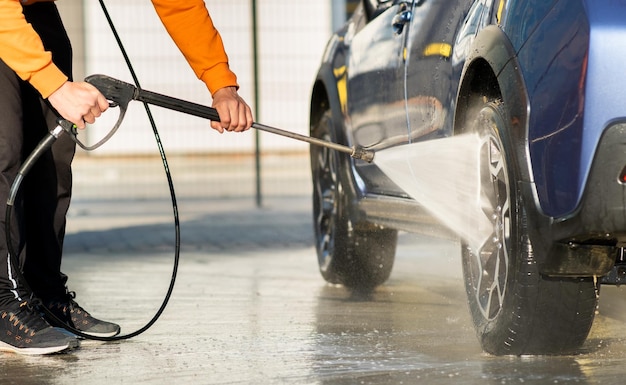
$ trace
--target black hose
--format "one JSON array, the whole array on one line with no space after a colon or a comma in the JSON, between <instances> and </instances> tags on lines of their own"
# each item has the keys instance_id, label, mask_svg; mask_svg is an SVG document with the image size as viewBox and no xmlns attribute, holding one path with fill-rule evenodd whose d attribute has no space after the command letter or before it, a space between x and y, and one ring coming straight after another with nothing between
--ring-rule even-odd
<instances>
[{"instance_id":1,"label":"black hose","mask_svg":"<svg viewBox=\"0 0 626 385\"><path fill-rule=\"evenodd\" d=\"M76 335L87 339L103 341L114 341L128 339L138 335L149 329L158 319L165 309L173 291L177 273L180 256L180 228L177 202L169 168L158 133L155 130L155 137L161 154L166 175L168 180L174 215L175 231L175 255L172 274L167 293L159 309L149 322L138 330L128 334L110 337L93 336L85 333L67 324L54 315L46 306L38 306L49 318L55 326L61 327ZM12 220L12 212L22 181L34 164L44 152L49 150L64 129L60 124L43 139L23 163L16 176L10 188L5 215L5 233L7 248L13 268L17 273L19 283L30 296L33 304L41 304L40 300L36 298L22 271L19 266L18 254L15 250L13 244L10 224ZM77 140L73 134L72 139Z\"/></svg>"}]
</instances>

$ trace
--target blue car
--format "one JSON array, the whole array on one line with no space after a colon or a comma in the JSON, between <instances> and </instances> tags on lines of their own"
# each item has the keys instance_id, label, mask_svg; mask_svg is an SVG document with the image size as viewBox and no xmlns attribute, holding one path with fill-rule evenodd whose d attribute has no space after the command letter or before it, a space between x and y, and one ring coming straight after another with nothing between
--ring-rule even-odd
<instances>
[{"instance_id":1,"label":"blue car","mask_svg":"<svg viewBox=\"0 0 626 385\"><path fill-rule=\"evenodd\" d=\"M464 280L473 321L482 350L495 355L552 354L574 354L585 341L593 322L601 284L620 284L626 282L626 258L623 252L626 236L626 2L606 0L361 0L351 18L329 40L312 90L310 115L311 136L376 152L372 164L325 148L311 147L314 222L319 268L325 280L356 290L370 290L384 283L391 274L399 231L436 232L448 229L431 211L377 165L375 157L387 151L468 134L478 138L477 172L484 217L491 228L485 243L461 242Z\"/></svg>"}]
</instances>

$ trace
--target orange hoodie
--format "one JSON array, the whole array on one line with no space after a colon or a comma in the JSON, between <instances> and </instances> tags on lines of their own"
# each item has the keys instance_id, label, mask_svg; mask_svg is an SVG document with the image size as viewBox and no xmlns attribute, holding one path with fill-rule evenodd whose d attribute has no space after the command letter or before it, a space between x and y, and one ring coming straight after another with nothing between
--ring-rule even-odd
<instances>
[{"instance_id":1,"label":"orange hoodie","mask_svg":"<svg viewBox=\"0 0 626 385\"><path fill-rule=\"evenodd\" d=\"M238 87L236 75L229 69L228 60L221 38L210 17L203 0L152 0L155 9L168 32L187 60L197 77L204 82L212 93L223 87L234 86ZM0 58L22 79L29 82L46 98L63 84L68 78L53 64L51 53L44 50L43 44L35 31L26 21L22 12L22 4L29 4L40 1L53 1L51 0L0 0Z\"/></svg>"}]
</instances>

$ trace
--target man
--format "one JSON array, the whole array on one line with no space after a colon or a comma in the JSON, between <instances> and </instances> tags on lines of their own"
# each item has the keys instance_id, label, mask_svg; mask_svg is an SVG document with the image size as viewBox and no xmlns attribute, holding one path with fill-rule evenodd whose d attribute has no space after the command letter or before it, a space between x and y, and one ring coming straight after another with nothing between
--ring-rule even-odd
<instances>
[{"instance_id":1,"label":"man","mask_svg":"<svg viewBox=\"0 0 626 385\"><path fill-rule=\"evenodd\" d=\"M13 223L2 223L0 230L0 349L25 354L49 354L74 348L79 345L76 337L49 325L36 306L46 306L61 319L85 333L100 336L114 336L120 332L119 326L93 317L76 303L74 294L66 288L67 277L60 270L66 216L71 196L71 163L75 150L74 141L62 134L49 151L38 160L24 180L19 201L14 206L15 213ZM0 121L0 211L4 212L9 191L21 163L37 144L56 124L57 114L82 128L88 123L93 123L108 107L108 102L96 88L85 82L73 82L71 75L71 46L54 2L50 0L0 0ZM214 27L203 0L151 0L162 22L200 80L206 84L213 97L213 104L220 116L220 122L211 122L211 126L218 131L243 131L249 129L253 120L250 108L237 93L238 86L235 74L230 71L226 54L219 34ZM19 282L6 247L5 226L10 226L15 249L19 254L20 267L41 304L35 303Z\"/></svg>"}]
</instances>

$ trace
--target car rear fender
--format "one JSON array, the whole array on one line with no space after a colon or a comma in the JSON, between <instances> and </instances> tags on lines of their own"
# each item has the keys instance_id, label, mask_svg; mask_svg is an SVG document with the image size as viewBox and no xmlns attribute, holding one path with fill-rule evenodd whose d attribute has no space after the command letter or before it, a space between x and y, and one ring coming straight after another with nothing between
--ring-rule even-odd
<instances>
[{"instance_id":1,"label":"car rear fender","mask_svg":"<svg viewBox=\"0 0 626 385\"><path fill-rule=\"evenodd\" d=\"M621 2L600 2L588 0L561 0L554 6L521 47L518 56L530 94L531 112L529 127L529 149L542 211L547 215L556 218L566 218L574 214L580 206L594 158L603 133L615 120L623 120L626 115L624 105L626 97L626 76L621 76L626 58L626 48L623 43L626 39L626 6Z\"/></svg>"}]
</instances>

